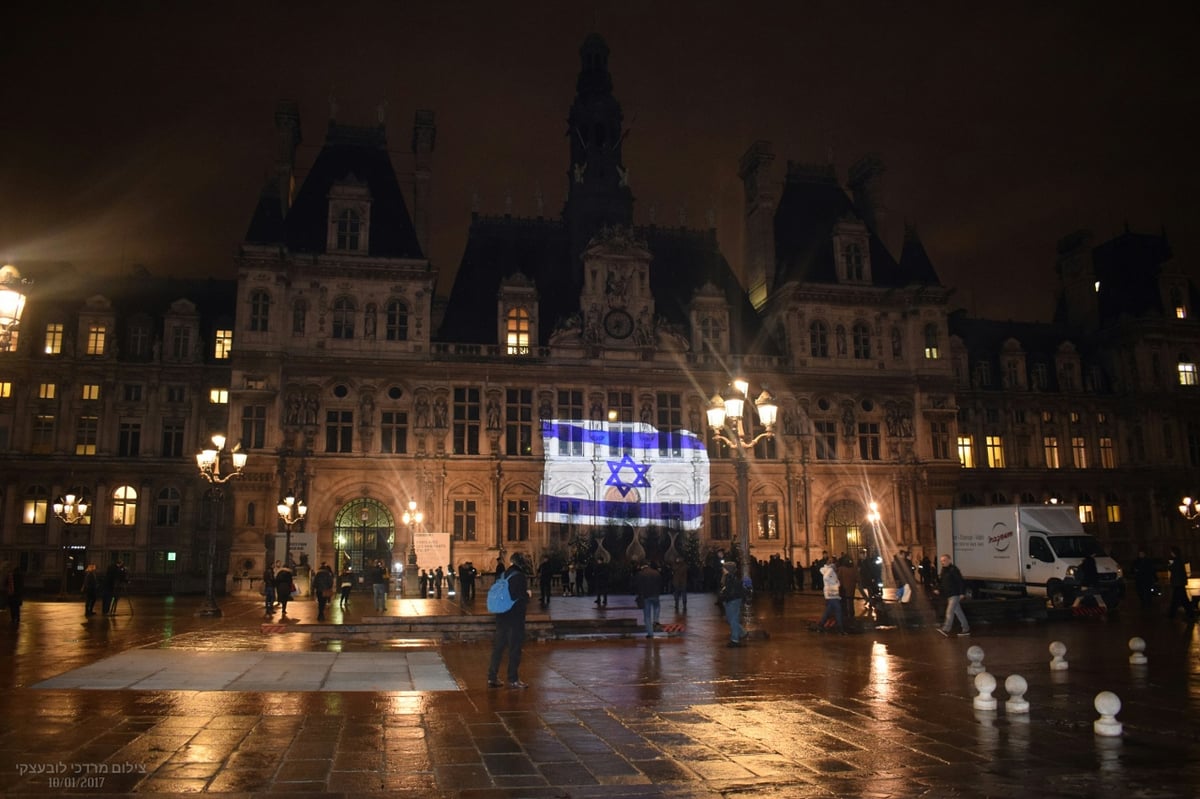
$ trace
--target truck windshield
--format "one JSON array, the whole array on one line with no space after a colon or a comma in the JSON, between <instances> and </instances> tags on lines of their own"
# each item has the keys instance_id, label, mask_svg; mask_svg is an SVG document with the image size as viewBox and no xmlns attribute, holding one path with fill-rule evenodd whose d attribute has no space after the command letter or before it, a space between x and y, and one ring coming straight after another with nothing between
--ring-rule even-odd
<instances>
[{"instance_id":1,"label":"truck windshield","mask_svg":"<svg viewBox=\"0 0 1200 799\"><path fill-rule=\"evenodd\" d=\"M1050 544L1058 557L1071 558L1081 558L1087 555L1099 556L1103 554L1096 539L1091 536L1059 536L1049 537Z\"/></svg>"}]
</instances>

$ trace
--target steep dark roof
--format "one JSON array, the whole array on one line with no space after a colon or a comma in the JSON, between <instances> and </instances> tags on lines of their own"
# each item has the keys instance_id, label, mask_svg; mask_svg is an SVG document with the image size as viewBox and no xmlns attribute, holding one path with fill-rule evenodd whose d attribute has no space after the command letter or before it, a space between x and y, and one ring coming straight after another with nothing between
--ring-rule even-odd
<instances>
[{"instance_id":1,"label":"steep dark roof","mask_svg":"<svg viewBox=\"0 0 1200 799\"><path fill-rule=\"evenodd\" d=\"M1164 236L1138 234L1127 231L1093 249L1093 266L1096 279L1100 281L1099 312L1101 323L1113 321L1123 315L1140 316L1149 315L1161 317L1164 313L1158 280L1163 264L1171 259L1171 250Z\"/></svg>"},{"instance_id":2,"label":"steep dark roof","mask_svg":"<svg viewBox=\"0 0 1200 799\"><path fill-rule=\"evenodd\" d=\"M476 217L470 229L468 240L437 338L446 342L495 343L497 333L497 298L502 280L521 272L537 287L539 299L539 344L545 345L560 322L580 312L579 300L583 263L572 263L568 231L558 220L499 217ZM719 248L713 232L651 226L634 229L634 234L645 241L653 257L650 266L650 288L655 300L655 315L684 330L689 329L688 306L699 287L711 282L730 304L735 349L754 340L758 333L758 317Z\"/></svg>"},{"instance_id":3,"label":"steep dark roof","mask_svg":"<svg viewBox=\"0 0 1200 799\"><path fill-rule=\"evenodd\" d=\"M251 243L284 243L291 252L321 253L327 250L328 196L335 183L356 182L366 186L371 196L371 210L369 224L369 255L375 257L424 258L394 169L389 157L384 129L343 126L331 122L325 142L285 218L280 220L278 190L271 183L264 191L245 239Z\"/></svg>"},{"instance_id":4,"label":"steep dark roof","mask_svg":"<svg viewBox=\"0 0 1200 799\"><path fill-rule=\"evenodd\" d=\"M776 286L789 281L825 283L838 283L832 235L837 222L847 219L860 220L864 218L838 182L832 166L813 167L789 163L787 179L775 213ZM898 264L874 231L868 228L872 278L874 285L896 287L918 284L941 285L932 264L922 248L919 256L914 252L910 253L908 261Z\"/></svg>"}]
</instances>

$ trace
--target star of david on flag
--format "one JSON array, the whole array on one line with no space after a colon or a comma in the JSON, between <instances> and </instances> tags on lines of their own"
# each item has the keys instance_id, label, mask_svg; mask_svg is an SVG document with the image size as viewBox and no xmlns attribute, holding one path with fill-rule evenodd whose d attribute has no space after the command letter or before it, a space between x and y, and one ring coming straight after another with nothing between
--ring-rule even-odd
<instances>
[{"instance_id":1,"label":"star of david on flag","mask_svg":"<svg viewBox=\"0 0 1200 799\"><path fill-rule=\"evenodd\" d=\"M709 497L709 463L703 438L685 430L661 431L645 422L617 423L580 420L547 420L542 423L545 463L536 519L540 522L563 523L593 526L616 524L673 526L682 529L699 529Z\"/></svg>"}]
</instances>

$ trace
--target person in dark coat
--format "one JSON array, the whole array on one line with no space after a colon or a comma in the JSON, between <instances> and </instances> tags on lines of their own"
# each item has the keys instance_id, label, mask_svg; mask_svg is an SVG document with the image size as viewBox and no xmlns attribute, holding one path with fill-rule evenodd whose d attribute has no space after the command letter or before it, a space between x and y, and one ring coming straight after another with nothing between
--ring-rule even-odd
<instances>
[{"instance_id":1,"label":"person in dark coat","mask_svg":"<svg viewBox=\"0 0 1200 799\"><path fill-rule=\"evenodd\" d=\"M322 563L313 578L312 589L317 598L318 608L317 621L325 621L325 608L332 598L334 591L334 577L331 567L326 563Z\"/></svg>"},{"instance_id":2,"label":"person in dark coat","mask_svg":"<svg viewBox=\"0 0 1200 799\"><path fill-rule=\"evenodd\" d=\"M23 604L24 573L19 564L14 564L5 576L3 586L10 615L11 624L15 626L19 624L21 617L21 608Z\"/></svg>"},{"instance_id":3,"label":"person in dark coat","mask_svg":"<svg viewBox=\"0 0 1200 799\"><path fill-rule=\"evenodd\" d=\"M506 650L508 654L507 671L507 684L509 688L518 689L528 688L528 684L520 680L519 673L525 629L526 614L530 595L524 555L515 552L511 558L511 565L504 573L508 578L509 595L515 601L510 609L496 615L496 626L493 643L493 648L488 668L488 686L493 688L505 685L498 680L500 664Z\"/></svg>"},{"instance_id":4,"label":"person in dark coat","mask_svg":"<svg viewBox=\"0 0 1200 799\"><path fill-rule=\"evenodd\" d=\"M1143 609L1149 609L1153 603L1157 579L1157 575L1154 562L1146 554L1145 550L1139 550L1137 558L1133 562L1131 569L1134 579L1136 592Z\"/></svg>"},{"instance_id":5,"label":"person in dark coat","mask_svg":"<svg viewBox=\"0 0 1200 799\"><path fill-rule=\"evenodd\" d=\"M596 591L596 597L594 604L601 606L606 606L608 598L608 564L598 558L594 562L592 578Z\"/></svg>"},{"instance_id":6,"label":"person in dark coat","mask_svg":"<svg viewBox=\"0 0 1200 799\"><path fill-rule=\"evenodd\" d=\"M271 615L276 599L275 569L281 564L277 561L274 565L268 562L264 570L263 579L265 614Z\"/></svg>"},{"instance_id":7,"label":"person in dark coat","mask_svg":"<svg viewBox=\"0 0 1200 799\"><path fill-rule=\"evenodd\" d=\"M1191 623L1195 621L1195 607L1187 595L1187 583L1188 579L1187 570L1180 551L1177 547L1171 547L1168 568L1171 597L1167 613L1168 620L1174 618L1176 609L1180 607L1184 609L1187 621Z\"/></svg>"},{"instance_id":8,"label":"person in dark coat","mask_svg":"<svg viewBox=\"0 0 1200 799\"><path fill-rule=\"evenodd\" d=\"M276 569L275 576L276 597L281 607L281 615L286 617L288 604L291 600L294 587L293 573L288 566L284 565Z\"/></svg>"},{"instance_id":9,"label":"person in dark coat","mask_svg":"<svg viewBox=\"0 0 1200 799\"><path fill-rule=\"evenodd\" d=\"M100 586L100 579L97 570L96 564L90 563L86 567L81 590L84 596L85 606L85 617L90 617L95 615L95 605L99 596Z\"/></svg>"}]
</instances>

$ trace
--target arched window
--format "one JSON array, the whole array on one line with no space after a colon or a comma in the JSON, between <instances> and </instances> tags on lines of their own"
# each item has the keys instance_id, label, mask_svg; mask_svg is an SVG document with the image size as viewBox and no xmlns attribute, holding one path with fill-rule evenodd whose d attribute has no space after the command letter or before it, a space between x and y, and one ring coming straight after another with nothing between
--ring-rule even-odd
<instances>
[{"instance_id":1,"label":"arched window","mask_svg":"<svg viewBox=\"0 0 1200 799\"><path fill-rule=\"evenodd\" d=\"M333 302L332 338L347 340L354 338L354 332L356 309L354 301L347 297L339 297Z\"/></svg>"},{"instance_id":2,"label":"arched window","mask_svg":"<svg viewBox=\"0 0 1200 799\"><path fill-rule=\"evenodd\" d=\"M810 326L810 352L813 357L825 358L829 358L828 331L828 327L824 322L818 321L813 321Z\"/></svg>"},{"instance_id":3,"label":"arched window","mask_svg":"<svg viewBox=\"0 0 1200 799\"><path fill-rule=\"evenodd\" d=\"M386 319L385 324L385 337L387 341L408 341L408 307L403 301L393 300L388 302L385 308Z\"/></svg>"},{"instance_id":4,"label":"arched window","mask_svg":"<svg viewBox=\"0 0 1200 799\"><path fill-rule=\"evenodd\" d=\"M940 358L937 326L932 323L925 325L924 332L924 358L931 360L935 360Z\"/></svg>"},{"instance_id":5,"label":"arched window","mask_svg":"<svg viewBox=\"0 0 1200 799\"><path fill-rule=\"evenodd\" d=\"M180 518L181 496L179 491L171 486L160 490L157 495L155 507L155 525L161 527L174 527L180 525Z\"/></svg>"},{"instance_id":6,"label":"arched window","mask_svg":"<svg viewBox=\"0 0 1200 799\"><path fill-rule=\"evenodd\" d=\"M867 324L863 322L858 322L853 325L852 331L853 341L853 356L855 359L864 360L871 358L871 338L869 328Z\"/></svg>"},{"instance_id":7,"label":"arched window","mask_svg":"<svg viewBox=\"0 0 1200 799\"><path fill-rule=\"evenodd\" d=\"M112 491L112 507L111 518L113 526L133 526L136 522L137 500L137 492L132 486L119 486Z\"/></svg>"},{"instance_id":8,"label":"arched window","mask_svg":"<svg viewBox=\"0 0 1200 799\"><path fill-rule=\"evenodd\" d=\"M506 319L506 350L509 355L527 355L530 350L530 336L531 322L530 315L527 309L523 307L515 307L508 311Z\"/></svg>"},{"instance_id":9,"label":"arched window","mask_svg":"<svg viewBox=\"0 0 1200 799\"><path fill-rule=\"evenodd\" d=\"M826 548L832 553L847 553L858 559L872 549L878 551L876 542L872 540L870 528L864 526L866 519L866 509L853 500L841 500L833 504L826 515L824 524Z\"/></svg>"},{"instance_id":10,"label":"arched window","mask_svg":"<svg viewBox=\"0 0 1200 799\"><path fill-rule=\"evenodd\" d=\"M40 485L32 485L25 491L22 520L23 524L46 524L49 504L48 493L45 487Z\"/></svg>"},{"instance_id":11,"label":"arched window","mask_svg":"<svg viewBox=\"0 0 1200 799\"><path fill-rule=\"evenodd\" d=\"M252 332L267 332L269 328L270 302L270 296L265 290L256 290L251 292L249 299L250 311L249 327Z\"/></svg>"}]
</instances>

